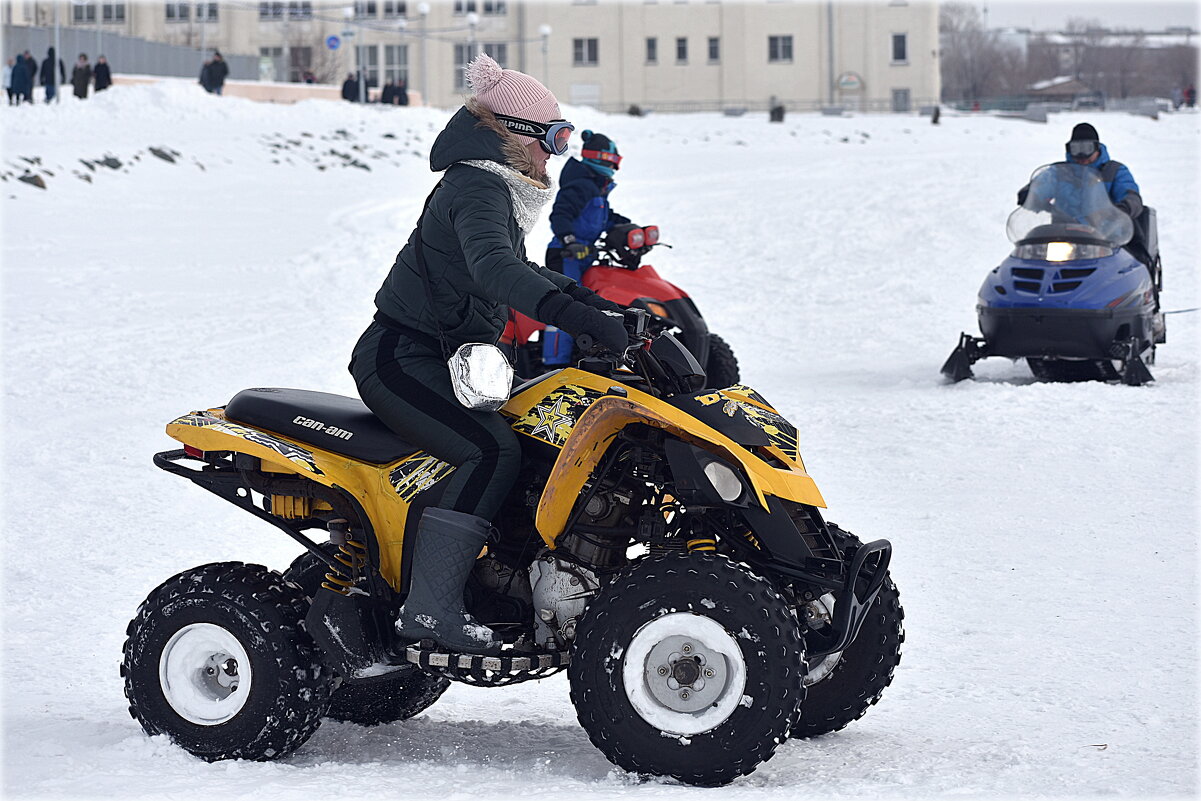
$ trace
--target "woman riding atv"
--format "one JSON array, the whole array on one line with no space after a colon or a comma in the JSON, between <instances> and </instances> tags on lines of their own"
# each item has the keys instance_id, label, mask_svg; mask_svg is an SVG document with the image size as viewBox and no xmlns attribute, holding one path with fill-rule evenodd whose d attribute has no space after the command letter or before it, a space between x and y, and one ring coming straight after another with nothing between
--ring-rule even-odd
<instances>
[{"instance_id":1,"label":"woman riding atv","mask_svg":"<svg viewBox=\"0 0 1201 801\"><path fill-rule=\"evenodd\" d=\"M561 118L556 97L533 77L505 68L483 54L466 67L467 82L474 92L437 137L430 156L431 171L445 171L374 300L378 311L354 348L350 369L364 404L399 436L456 468L437 507L427 508L421 519L414 550L412 585L396 625L402 638L414 641L428 639L453 652L495 654L500 648L496 635L465 612L463 592L468 573L490 533L492 520L517 477L521 454L515 433L498 412L467 409L455 397L446 357L464 343L495 343L504 329L509 307L576 336L588 334L601 346L620 352L628 343L620 308L570 279L527 260L523 241L554 192L545 168L550 155L565 155L573 126Z\"/></svg>"}]
</instances>

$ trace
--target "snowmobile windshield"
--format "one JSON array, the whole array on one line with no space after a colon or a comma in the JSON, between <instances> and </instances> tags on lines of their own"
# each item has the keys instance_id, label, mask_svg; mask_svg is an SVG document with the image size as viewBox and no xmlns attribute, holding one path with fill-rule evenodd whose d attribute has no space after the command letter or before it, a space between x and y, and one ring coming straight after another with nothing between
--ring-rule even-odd
<instances>
[{"instance_id":1,"label":"snowmobile windshield","mask_svg":"<svg viewBox=\"0 0 1201 801\"><path fill-rule=\"evenodd\" d=\"M1116 248L1127 243L1134 234L1132 219L1112 203L1098 171L1091 166L1071 163L1056 163L1038 168L1032 175L1024 204L1010 214L1007 224L1007 233L1010 240L1017 245L1055 241L1105 245Z\"/></svg>"}]
</instances>

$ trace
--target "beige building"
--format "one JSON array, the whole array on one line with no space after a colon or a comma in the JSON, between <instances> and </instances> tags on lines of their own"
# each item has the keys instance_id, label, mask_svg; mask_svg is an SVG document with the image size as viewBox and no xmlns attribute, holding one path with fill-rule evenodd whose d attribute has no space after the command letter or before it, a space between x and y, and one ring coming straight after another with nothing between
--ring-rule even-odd
<instances>
[{"instance_id":1,"label":"beige building","mask_svg":"<svg viewBox=\"0 0 1201 801\"><path fill-rule=\"evenodd\" d=\"M834 105L860 109L905 111L935 102L939 95L938 3L889 0L835 2L696 0L586 0L551 2L501 0L313 2L106 3L65 0L57 4L61 22L203 50L258 56L263 79L299 81L308 71L320 82L340 83L357 63L373 86L398 78L439 106L455 105L463 93L462 66L474 52L487 51L505 66L538 76L565 102L623 111L633 105L656 111L765 108L773 97L790 109L802 110ZM18 25L52 24L55 2L5 2L3 22Z\"/></svg>"}]
</instances>

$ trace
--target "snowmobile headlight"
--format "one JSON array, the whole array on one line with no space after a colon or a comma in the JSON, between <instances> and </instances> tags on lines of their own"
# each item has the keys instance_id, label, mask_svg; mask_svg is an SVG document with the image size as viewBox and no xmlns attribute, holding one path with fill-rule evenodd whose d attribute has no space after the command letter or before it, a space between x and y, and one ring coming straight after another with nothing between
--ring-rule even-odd
<instances>
[{"instance_id":1,"label":"snowmobile headlight","mask_svg":"<svg viewBox=\"0 0 1201 801\"><path fill-rule=\"evenodd\" d=\"M1067 242L1051 242L1046 244L1046 261L1059 262L1074 260L1075 256L1075 244Z\"/></svg>"},{"instance_id":2,"label":"snowmobile headlight","mask_svg":"<svg viewBox=\"0 0 1201 801\"><path fill-rule=\"evenodd\" d=\"M704 474L718 494L724 501L733 503L743 494L743 484L737 473L731 467L721 462L710 460L703 469Z\"/></svg>"}]
</instances>

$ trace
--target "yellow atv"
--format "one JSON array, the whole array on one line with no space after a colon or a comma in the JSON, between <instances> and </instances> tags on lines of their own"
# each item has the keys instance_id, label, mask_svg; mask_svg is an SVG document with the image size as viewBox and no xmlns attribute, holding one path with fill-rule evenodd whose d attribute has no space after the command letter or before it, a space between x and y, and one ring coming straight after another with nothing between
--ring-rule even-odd
<instances>
[{"instance_id":1,"label":"yellow atv","mask_svg":"<svg viewBox=\"0 0 1201 801\"><path fill-rule=\"evenodd\" d=\"M149 595L128 627L122 670L131 713L149 734L164 734L199 758L269 760L286 756L304 743L327 716L371 725L405 719L431 705L452 680L497 687L568 670L572 702L593 743L616 765L637 773L671 776L691 785L720 785L751 772L789 737L808 737L843 728L878 700L899 662L903 612L887 571L892 547L885 539L865 544L822 518L823 499L800 459L797 430L754 390L742 385L706 392L704 372L688 350L638 311L626 318L635 345L622 355L597 355L519 385L502 410L523 442L523 471L467 584L466 607L505 640L499 657L439 652L432 641L400 642L393 626L408 587L413 534L423 510L436 502L453 467L401 441L356 399L295 389L247 389L222 407L185 414L166 428L185 447L155 455L155 462L281 529L306 549L285 573L232 561L199 566L171 578Z\"/></svg>"}]
</instances>

